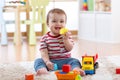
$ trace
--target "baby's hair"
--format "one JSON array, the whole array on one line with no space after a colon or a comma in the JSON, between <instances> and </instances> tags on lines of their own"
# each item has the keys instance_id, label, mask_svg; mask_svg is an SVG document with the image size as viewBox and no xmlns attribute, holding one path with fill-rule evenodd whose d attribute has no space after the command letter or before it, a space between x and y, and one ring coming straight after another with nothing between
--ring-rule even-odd
<instances>
[{"instance_id":1,"label":"baby's hair","mask_svg":"<svg viewBox=\"0 0 120 80\"><path fill-rule=\"evenodd\" d=\"M50 10L47 15L47 24L49 20L49 16L52 12L53 15L53 13L64 14L66 16L66 20L67 20L67 16L65 12L61 9L57 8L53 8L55 9Z\"/></svg>"}]
</instances>

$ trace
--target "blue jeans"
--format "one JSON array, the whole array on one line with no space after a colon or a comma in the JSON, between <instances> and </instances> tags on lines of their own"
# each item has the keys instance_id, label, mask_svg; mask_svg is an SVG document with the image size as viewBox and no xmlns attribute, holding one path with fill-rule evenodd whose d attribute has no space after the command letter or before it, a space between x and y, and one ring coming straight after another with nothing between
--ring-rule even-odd
<instances>
[{"instance_id":1,"label":"blue jeans","mask_svg":"<svg viewBox=\"0 0 120 80\"><path fill-rule=\"evenodd\" d=\"M66 64L72 65L71 66L72 71L75 67L80 67L81 69L81 65L79 60L74 58L67 58L67 59L53 60L50 61L56 64L57 64L59 70L61 70L63 65ZM48 70L48 69L45 63L42 58L39 58L35 60L34 65L35 71L37 71L39 69L44 67L45 68Z\"/></svg>"}]
</instances>

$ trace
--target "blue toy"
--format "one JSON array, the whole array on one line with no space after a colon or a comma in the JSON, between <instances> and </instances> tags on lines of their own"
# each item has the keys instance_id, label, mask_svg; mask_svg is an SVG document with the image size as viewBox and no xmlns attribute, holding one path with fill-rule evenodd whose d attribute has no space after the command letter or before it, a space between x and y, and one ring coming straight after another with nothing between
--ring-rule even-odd
<instances>
[{"instance_id":1,"label":"blue toy","mask_svg":"<svg viewBox=\"0 0 120 80\"><path fill-rule=\"evenodd\" d=\"M57 64L54 64L54 70L58 70L58 68Z\"/></svg>"}]
</instances>

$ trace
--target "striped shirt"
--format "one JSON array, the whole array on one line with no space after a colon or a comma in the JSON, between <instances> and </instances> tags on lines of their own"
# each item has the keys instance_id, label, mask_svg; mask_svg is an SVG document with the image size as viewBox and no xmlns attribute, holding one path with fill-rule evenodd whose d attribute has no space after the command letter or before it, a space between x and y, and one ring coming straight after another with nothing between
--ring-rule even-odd
<instances>
[{"instance_id":1,"label":"striped shirt","mask_svg":"<svg viewBox=\"0 0 120 80\"><path fill-rule=\"evenodd\" d=\"M46 49L47 47L49 58L52 59L63 59L71 57L71 53L67 51L64 45L64 43L61 35L55 36L53 36L49 34L51 32L49 32L43 36L40 41L40 51L42 49ZM71 39L73 38L68 38ZM73 41L72 39L71 41Z\"/></svg>"}]
</instances>

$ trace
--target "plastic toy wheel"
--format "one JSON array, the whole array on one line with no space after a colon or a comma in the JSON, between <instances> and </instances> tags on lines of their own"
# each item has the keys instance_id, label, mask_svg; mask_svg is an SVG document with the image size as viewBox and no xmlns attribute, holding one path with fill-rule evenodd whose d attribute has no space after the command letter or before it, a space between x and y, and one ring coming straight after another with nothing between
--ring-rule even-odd
<instances>
[{"instance_id":1,"label":"plastic toy wheel","mask_svg":"<svg viewBox=\"0 0 120 80\"><path fill-rule=\"evenodd\" d=\"M94 66L96 70L99 66L98 62L97 61L94 65Z\"/></svg>"}]
</instances>

